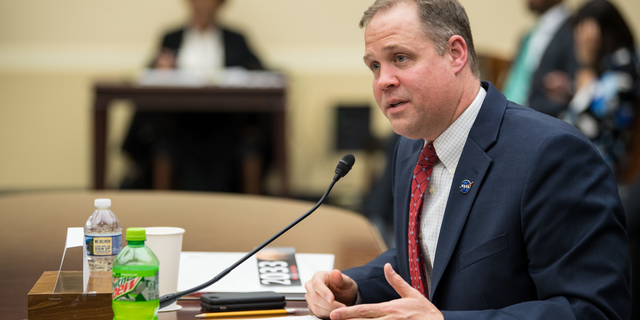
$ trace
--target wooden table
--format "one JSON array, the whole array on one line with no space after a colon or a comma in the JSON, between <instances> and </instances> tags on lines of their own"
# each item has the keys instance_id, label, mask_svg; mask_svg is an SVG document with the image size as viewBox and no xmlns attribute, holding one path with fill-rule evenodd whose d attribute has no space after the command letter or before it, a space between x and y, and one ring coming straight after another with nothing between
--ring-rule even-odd
<instances>
[{"instance_id":1,"label":"wooden table","mask_svg":"<svg viewBox=\"0 0 640 320\"><path fill-rule=\"evenodd\" d=\"M29 319L56 320L66 320L70 318L109 320L113 319L113 311L111 305L111 276L109 272L98 272L91 275L87 291L94 291L94 294L82 294L82 271L63 271L61 277L66 288L53 295L53 289L58 277L57 271L46 271L29 293ZM198 295L184 297L177 302L182 308L177 311L160 312L158 316L159 320L195 319L195 315L208 312L201 308ZM304 299L304 294L286 294L286 308L297 310L296 315L307 315L311 314ZM245 318L264 318L269 316L254 316Z\"/></svg>"},{"instance_id":2,"label":"wooden table","mask_svg":"<svg viewBox=\"0 0 640 320\"><path fill-rule=\"evenodd\" d=\"M93 201L97 198L111 198L112 209L125 229L131 227L169 226L185 228L182 251L229 252L249 252L311 208L313 203L281 198L238 194L150 191L90 191L11 194L0 195L0 213L3 219L0 225L0 300L0 319L27 319L27 294L45 271L59 270L68 227L81 227L94 210ZM298 253L329 253L335 255L334 267L341 270L361 265L371 260L384 251L386 247L377 230L360 214L335 207L323 205L313 214L271 244L275 246L294 247ZM81 248L74 248L67 252L64 270L82 270Z\"/></svg>"},{"instance_id":3,"label":"wooden table","mask_svg":"<svg viewBox=\"0 0 640 320\"><path fill-rule=\"evenodd\" d=\"M105 189L106 161L107 112L111 103L115 100L122 99L129 100L133 102L137 110L159 112L214 112L237 113L262 113L271 114L274 127L273 141L274 149L274 165L279 174L281 186L280 196L289 196L285 136L285 88L252 88L207 86L199 87L179 87L141 86L129 83L96 83L94 87L94 106L93 110L94 120L94 189Z\"/></svg>"}]
</instances>

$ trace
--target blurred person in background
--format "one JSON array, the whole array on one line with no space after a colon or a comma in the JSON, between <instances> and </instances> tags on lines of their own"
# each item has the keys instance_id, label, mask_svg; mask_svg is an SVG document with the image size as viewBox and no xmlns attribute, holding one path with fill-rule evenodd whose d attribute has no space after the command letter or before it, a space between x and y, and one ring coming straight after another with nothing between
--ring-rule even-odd
<instances>
[{"instance_id":1,"label":"blurred person in background","mask_svg":"<svg viewBox=\"0 0 640 320\"><path fill-rule=\"evenodd\" d=\"M245 160L252 159L253 165L264 169L270 156L269 119L253 114L207 113L170 113L136 112L122 148L133 160L135 167L122 183L122 188L133 189L163 188L185 190L232 192L240 192L243 187L239 185L241 167L246 165ZM249 70L263 70L262 64L250 48L242 35L218 25L217 16L225 0L186 0L190 10L190 20L187 25L167 33L163 37L157 53L151 64L152 69L178 69L201 74L211 74L222 71L225 67L239 67ZM157 182L160 171L169 172L164 181Z\"/></svg>"},{"instance_id":2,"label":"blurred person in background","mask_svg":"<svg viewBox=\"0 0 640 320\"><path fill-rule=\"evenodd\" d=\"M241 66L249 70L263 70L262 64L249 48L244 37L239 33L234 32L218 25L217 20L217 15L225 0L187 0L190 7L191 21L189 25L169 32L163 36L162 42L157 55L153 62L153 67L161 69L169 69L178 68L199 71L203 69L213 71L232 66Z\"/></svg>"},{"instance_id":3,"label":"blurred person in background","mask_svg":"<svg viewBox=\"0 0 640 320\"><path fill-rule=\"evenodd\" d=\"M581 130L594 144L617 175L619 184L634 179L632 169L640 159L630 157L632 144L639 137L633 135L638 120L637 116L639 100L639 65L633 36L626 22L613 4L605 0L594 0L587 3L577 11L573 21L576 57L579 67L575 75L576 92L567 109L561 117ZM635 176L636 182L627 188L621 186L621 196L627 217L627 228L630 240L632 265L632 292L633 302L632 319L640 319L640 255L637 251L639 243L640 219L640 180Z\"/></svg>"},{"instance_id":4,"label":"blurred person in background","mask_svg":"<svg viewBox=\"0 0 640 320\"><path fill-rule=\"evenodd\" d=\"M507 77L503 90L507 99L553 116L557 116L567 105L570 88L565 87L572 79L576 66L573 50L573 34L568 11L564 6L562 0L527 0L529 10L538 16L536 24L525 36L520 43L518 52ZM554 71L563 71L558 75L565 75L567 81L549 81L554 79L546 79L547 75ZM549 86L553 86L555 90L547 90ZM563 90L556 88L563 85Z\"/></svg>"},{"instance_id":5,"label":"blurred person in background","mask_svg":"<svg viewBox=\"0 0 640 320\"><path fill-rule=\"evenodd\" d=\"M574 125L590 138L613 170L619 175L625 164L627 152L632 142L632 130L634 125L639 93L638 80L638 60L634 47L634 40L631 31L615 6L606 0L595 0L587 3L578 10L573 20L576 59L579 66L575 74L575 84L576 92L571 100L568 109L559 116L564 120Z\"/></svg>"}]
</instances>

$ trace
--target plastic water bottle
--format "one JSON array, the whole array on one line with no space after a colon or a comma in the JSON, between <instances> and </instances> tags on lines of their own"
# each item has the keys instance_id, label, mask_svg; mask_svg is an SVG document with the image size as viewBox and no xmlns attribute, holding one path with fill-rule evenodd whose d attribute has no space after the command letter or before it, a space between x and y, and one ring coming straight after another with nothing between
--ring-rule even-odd
<instances>
[{"instance_id":1,"label":"plastic water bottle","mask_svg":"<svg viewBox=\"0 0 640 320\"><path fill-rule=\"evenodd\" d=\"M90 271L111 271L114 258L120 251L122 247L122 230L120 222L110 209L111 203L111 199L96 199L94 202L96 209L87 221L84 227L85 243L86 242L88 262Z\"/></svg>"},{"instance_id":2,"label":"plastic water bottle","mask_svg":"<svg viewBox=\"0 0 640 320\"><path fill-rule=\"evenodd\" d=\"M128 244L117 256L114 262L112 276L113 289L112 300L112 307L114 314L114 320L156 320L159 307L159 261L152 251L144 245L146 238L145 228L127 228L126 237Z\"/></svg>"}]
</instances>

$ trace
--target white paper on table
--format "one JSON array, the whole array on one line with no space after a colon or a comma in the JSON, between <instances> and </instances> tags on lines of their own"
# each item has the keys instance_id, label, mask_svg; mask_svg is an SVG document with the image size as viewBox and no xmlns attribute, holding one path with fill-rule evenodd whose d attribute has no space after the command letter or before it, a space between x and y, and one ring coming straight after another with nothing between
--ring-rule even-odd
<instances>
[{"instance_id":1,"label":"white paper on table","mask_svg":"<svg viewBox=\"0 0 640 320\"><path fill-rule=\"evenodd\" d=\"M314 273L318 271L332 271L335 257L331 254L314 254L296 253L295 255L301 282L301 286L268 286L260 284L256 257L252 256L216 283L200 291L205 292L240 292L263 291L274 291L280 293L306 293L304 283L311 279ZM185 291L208 281L243 257L247 253L227 252L181 252L178 285L178 291Z\"/></svg>"},{"instance_id":2,"label":"white paper on table","mask_svg":"<svg viewBox=\"0 0 640 320\"><path fill-rule=\"evenodd\" d=\"M70 248L82 246L83 248L83 292L86 292L88 284L89 277L87 256L86 245L84 239L84 227L70 227L67 231L67 235L64 249L62 258L60 266L58 273L58 278L60 277L60 273L63 265L67 249ZM55 285L54 287L54 293L55 291ZM58 281L56 281L57 286Z\"/></svg>"}]
</instances>

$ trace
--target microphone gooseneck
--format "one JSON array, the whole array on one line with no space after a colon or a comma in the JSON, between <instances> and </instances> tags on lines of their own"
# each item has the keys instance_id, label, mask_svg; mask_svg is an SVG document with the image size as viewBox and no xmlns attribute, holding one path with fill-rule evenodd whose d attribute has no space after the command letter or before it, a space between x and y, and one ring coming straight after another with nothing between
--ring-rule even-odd
<instances>
[{"instance_id":1,"label":"microphone gooseneck","mask_svg":"<svg viewBox=\"0 0 640 320\"><path fill-rule=\"evenodd\" d=\"M170 305L182 297L199 291L212 285L221 279L249 258L275 240L290 229L306 218L318 208L324 201L337 181L348 173L355 162L355 157L351 154L346 154L339 162L335 170L334 178L322 197L316 204L315 206L262 244L241 258L232 265L221 272L212 279L200 285L182 292L167 294L159 298L160 305L159 308L161 309Z\"/></svg>"}]
</instances>

